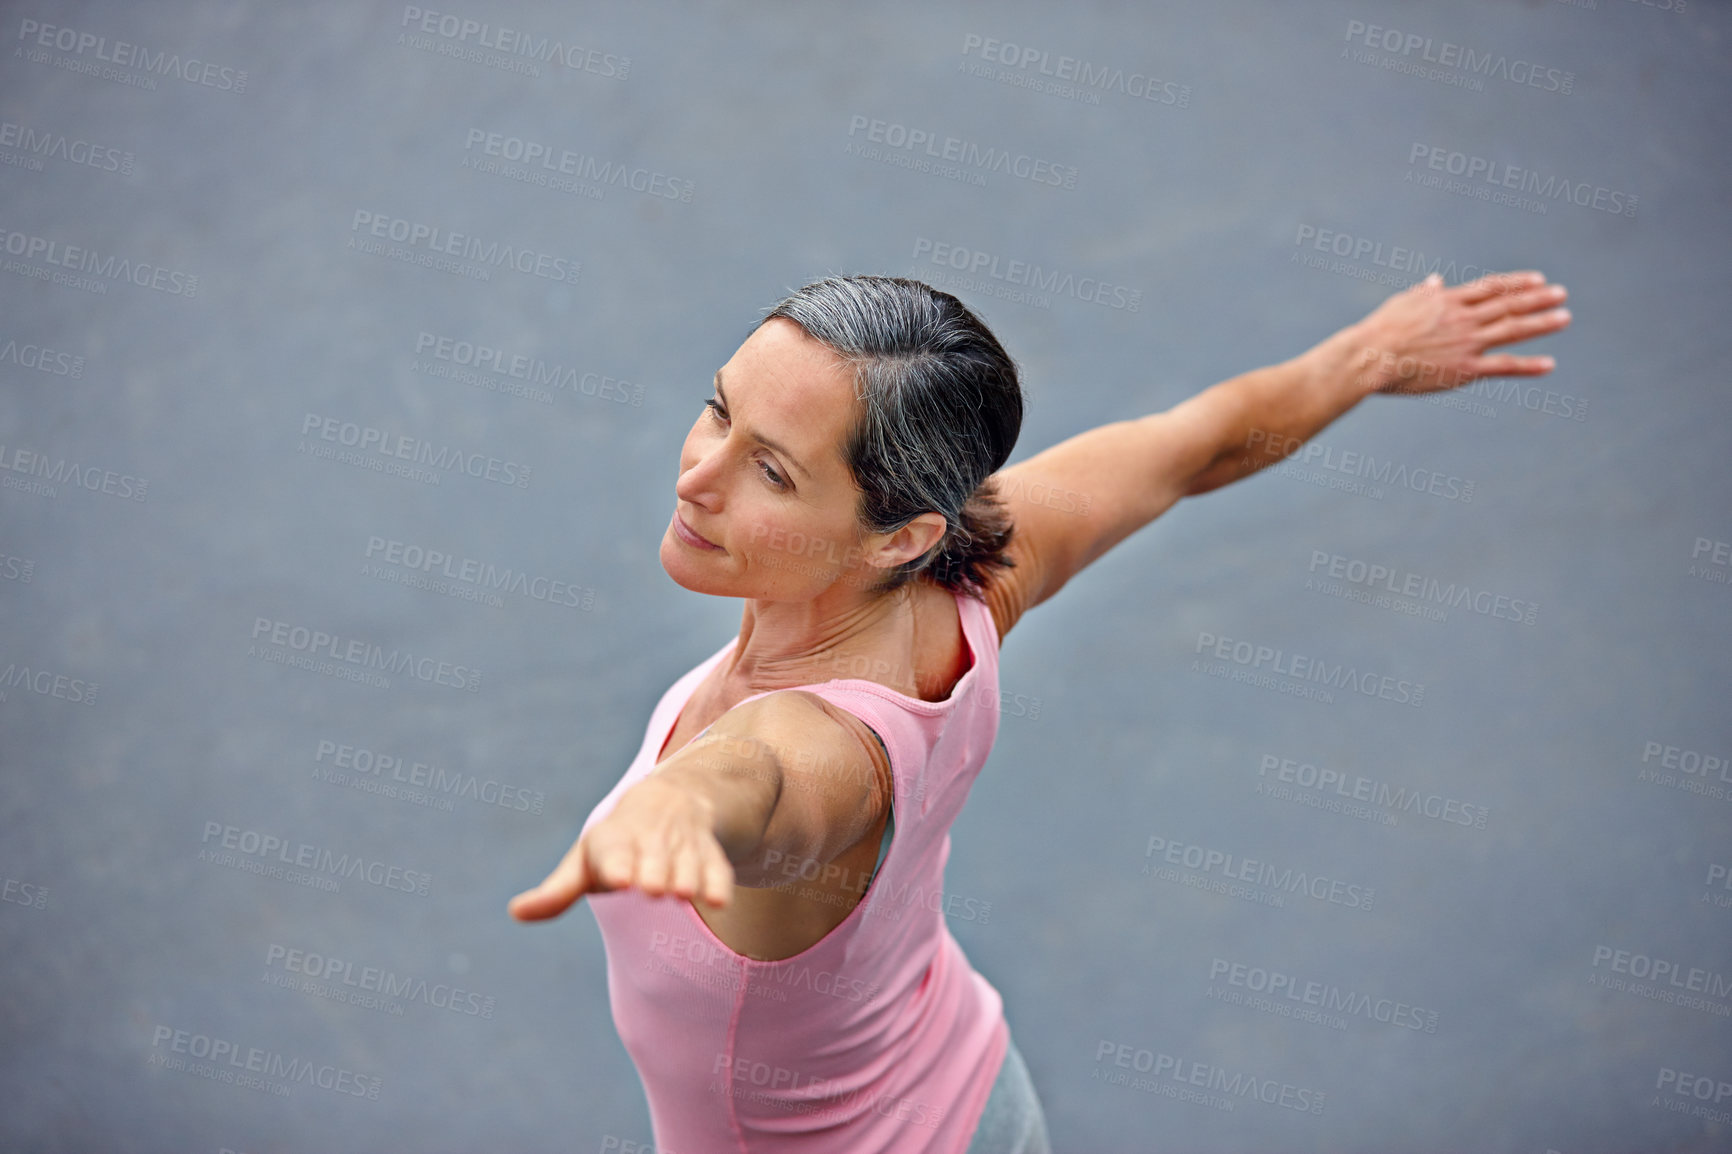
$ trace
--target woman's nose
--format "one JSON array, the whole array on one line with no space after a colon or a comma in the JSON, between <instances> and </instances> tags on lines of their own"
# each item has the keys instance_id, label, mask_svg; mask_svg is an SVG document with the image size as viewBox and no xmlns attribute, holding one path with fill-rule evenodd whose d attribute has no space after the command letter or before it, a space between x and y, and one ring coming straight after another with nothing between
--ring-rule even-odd
<instances>
[{"instance_id":1,"label":"woman's nose","mask_svg":"<svg viewBox=\"0 0 1732 1154\"><path fill-rule=\"evenodd\" d=\"M712 504L719 495L717 485L720 475L718 465L719 449L712 448L707 450L697 449L682 462L682 470L676 484L676 495L692 504Z\"/></svg>"}]
</instances>

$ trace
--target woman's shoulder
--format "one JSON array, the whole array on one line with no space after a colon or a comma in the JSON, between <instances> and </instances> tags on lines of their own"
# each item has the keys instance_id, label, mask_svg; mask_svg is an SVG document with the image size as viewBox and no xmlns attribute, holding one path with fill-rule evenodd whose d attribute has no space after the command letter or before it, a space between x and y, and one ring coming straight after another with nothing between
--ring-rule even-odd
<instances>
[{"instance_id":1,"label":"woman's shoulder","mask_svg":"<svg viewBox=\"0 0 1732 1154\"><path fill-rule=\"evenodd\" d=\"M916 605L918 635L921 639L916 661L916 678L920 698L929 702L942 702L950 696L955 686L980 658L963 618L965 614L975 616L982 626L980 641L995 648L999 637L987 632L995 628L996 622L990 599L962 590L953 591L935 583L919 581L920 599Z\"/></svg>"},{"instance_id":2,"label":"woman's shoulder","mask_svg":"<svg viewBox=\"0 0 1732 1154\"><path fill-rule=\"evenodd\" d=\"M935 584L930 586L934 593L941 594L943 601L954 601L959 607L971 601L984 606L994 634L990 640L996 646L1001 646L1005 636L1031 605L1028 589L1029 567L1025 565L988 570L977 593L962 591L955 594ZM1006 550L1014 559L1016 551ZM934 598L935 605L941 598Z\"/></svg>"}]
</instances>

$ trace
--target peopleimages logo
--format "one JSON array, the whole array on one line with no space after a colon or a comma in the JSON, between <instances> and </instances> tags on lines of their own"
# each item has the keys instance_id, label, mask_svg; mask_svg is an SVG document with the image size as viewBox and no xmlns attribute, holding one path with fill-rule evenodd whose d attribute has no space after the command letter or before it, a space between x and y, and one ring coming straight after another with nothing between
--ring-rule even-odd
<instances>
[{"instance_id":1,"label":"peopleimages logo","mask_svg":"<svg viewBox=\"0 0 1732 1154\"><path fill-rule=\"evenodd\" d=\"M87 291L106 293L106 282L126 282L142 288L190 298L198 296L198 277L187 272L146 262L136 262L128 258L14 229L0 227L0 251L29 263L7 262L19 266L7 270L28 275L33 267L46 279L50 267L91 275Z\"/></svg>"},{"instance_id":2,"label":"peopleimages logo","mask_svg":"<svg viewBox=\"0 0 1732 1154\"><path fill-rule=\"evenodd\" d=\"M49 455L38 450L0 443L0 474L18 473L41 480L33 482L19 482L8 476L0 477L0 486L30 490L52 498L58 494L57 485L64 484L126 500L145 501L148 490L148 481L137 476Z\"/></svg>"},{"instance_id":3,"label":"peopleimages logo","mask_svg":"<svg viewBox=\"0 0 1732 1154\"><path fill-rule=\"evenodd\" d=\"M504 783L494 778L484 780L472 773L450 770L406 757L341 743L328 739L320 739L315 747L313 776L318 779L350 778L359 786L365 783L377 787L382 783L396 782L415 790L424 790L440 799L465 798L484 804L527 813L542 814L546 798L542 792Z\"/></svg>"},{"instance_id":4,"label":"peopleimages logo","mask_svg":"<svg viewBox=\"0 0 1732 1154\"><path fill-rule=\"evenodd\" d=\"M39 344L21 343L16 338L7 338L0 348L0 364L9 364L51 375L78 378L83 376L85 365L84 356L53 349Z\"/></svg>"},{"instance_id":5,"label":"peopleimages logo","mask_svg":"<svg viewBox=\"0 0 1732 1154\"><path fill-rule=\"evenodd\" d=\"M455 377L467 384L477 382L459 374L461 370L472 370L524 381L530 387L522 394L550 404L554 398L548 390L564 391L637 407L643 406L645 387L619 378L556 363L484 343L420 330L414 344L416 359L411 368L436 376Z\"/></svg>"},{"instance_id":6,"label":"peopleimages logo","mask_svg":"<svg viewBox=\"0 0 1732 1154\"><path fill-rule=\"evenodd\" d=\"M1573 92L1574 73L1544 66L1519 58L1513 60L1501 53L1483 52L1448 41L1349 19L1344 40L1348 43L1340 55L1364 63L1373 62L1367 53L1356 54L1351 50L1355 44L1403 58L1393 70L1412 71L1435 78L1443 69L1454 69L1474 77L1501 78L1513 83L1567 95ZM1416 52L1418 61L1441 67L1427 69L1411 62ZM1383 67L1391 67L1394 62L1385 60Z\"/></svg>"},{"instance_id":7,"label":"peopleimages logo","mask_svg":"<svg viewBox=\"0 0 1732 1154\"><path fill-rule=\"evenodd\" d=\"M1590 984L1725 1017L1732 1016L1732 1006L1725 1000L1732 997L1732 974L1682 964L1673 960L1598 944L1594 950L1589 978Z\"/></svg>"},{"instance_id":8,"label":"peopleimages logo","mask_svg":"<svg viewBox=\"0 0 1732 1154\"><path fill-rule=\"evenodd\" d=\"M855 115L850 118L847 152L905 167L920 167L902 162L901 157L916 157L928 165L932 161L946 162L960 173L979 179L986 173L995 172L1052 186L1075 189L1078 175L1078 168L1006 149L982 146L975 142L900 123ZM856 143L853 138L864 135L865 144Z\"/></svg>"},{"instance_id":9,"label":"peopleimages logo","mask_svg":"<svg viewBox=\"0 0 1732 1154\"><path fill-rule=\"evenodd\" d=\"M1266 895L1277 899L1260 903L1282 906L1281 893L1309 896L1316 900L1364 911L1372 909L1376 893L1375 889L1301 869L1279 868L1267 862L1212 848L1149 835L1142 874L1170 881L1181 879L1157 868L1156 861L1197 873L1279 892Z\"/></svg>"},{"instance_id":10,"label":"peopleimages logo","mask_svg":"<svg viewBox=\"0 0 1732 1154\"><path fill-rule=\"evenodd\" d=\"M1359 669L1345 661L1331 665L1324 659L1277 647L1263 645L1200 631L1194 651L1199 657L1206 653L1217 659L1213 664L1205 658L1193 660L1192 671L1221 676L1229 674L1225 662L1243 667L1250 676L1258 676L1265 672L1292 680L1279 683L1293 689L1327 687L1357 692L1361 695L1418 707L1422 705L1425 688L1423 684ZM1334 699L1326 694L1320 699L1330 702Z\"/></svg>"},{"instance_id":11,"label":"peopleimages logo","mask_svg":"<svg viewBox=\"0 0 1732 1154\"><path fill-rule=\"evenodd\" d=\"M417 574L424 574L472 588L476 598L500 590L553 605L589 610L593 607L596 589L489 563L439 550L374 535L369 537L365 552L369 564L363 566L363 575L373 575L381 562Z\"/></svg>"},{"instance_id":12,"label":"peopleimages logo","mask_svg":"<svg viewBox=\"0 0 1732 1154\"><path fill-rule=\"evenodd\" d=\"M291 1083L306 1083L325 1090L372 1100L379 1099L383 1079L327 1063L309 1061L264 1048L244 1045L235 1041L160 1024L154 1026L149 1064L287 1097Z\"/></svg>"},{"instance_id":13,"label":"peopleimages logo","mask_svg":"<svg viewBox=\"0 0 1732 1154\"><path fill-rule=\"evenodd\" d=\"M484 1019L493 1019L496 1003L495 997L423 977L400 975L385 967L362 964L314 951L272 943L267 946L265 983L373 1008L369 1003L384 1000L390 1013L402 1014L402 1003L418 1002L426 1006Z\"/></svg>"},{"instance_id":14,"label":"peopleimages logo","mask_svg":"<svg viewBox=\"0 0 1732 1154\"><path fill-rule=\"evenodd\" d=\"M493 62L477 50L486 50L499 54L499 60L527 66L533 75L541 75L534 65L547 63L622 81L629 77L631 58L544 35L408 5L404 7L399 26L419 35L416 40L437 36L444 44L428 41L411 43L414 48L432 48L442 54L483 63Z\"/></svg>"},{"instance_id":15,"label":"peopleimages logo","mask_svg":"<svg viewBox=\"0 0 1732 1154\"><path fill-rule=\"evenodd\" d=\"M1270 472L1304 479L1312 474L1311 466L1334 473L1371 482L1369 487L1359 486L1378 499L1390 488L1403 488L1453 501L1471 504L1476 488L1475 481L1434 469L1419 467L1358 451L1339 449L1335 443L1314 438L1308 441L1269 430L1253 428L1247 434L1245 462L1255 461L1257 457L1281 459Z\"/></svg>"},{"instance_id":16,"label":"peopleimages logo","mask_svg":"<svg viewBox=\"0 0 1732 1154\"><path fill-rule=\"evenodd\" d=\"M48 130L41 130L9 120L2 120L0 124L0 148L15 148L33 159L45 157L130 177L134 169L134 154L118 147L100 144Z\"/></svg>"},{"instance_id":17,"label":"peopleimages logo","mask_svg":"<svg viewBox=\"0 0 1732 1154\"><path fill-rule=\"evenodd\" d=\"M357 208L352 218L348 247L378 255L387 255L425 266L444 268L454 262L470 262L473 272L483 274L476 279L487 279L493 269L503 268L557 282L576 283L581 275L581 263L566 257L482 238L431 224ZM404 248L397 250L387 249L377 241L389 241Z\"/></svg>"},{"instance_id":18,"label":"peopleimages logo","mask_svg":"<svg viewBox=\"0 0 1732 1154\"><path fill-rule=\"evenodd\" d=\"M999 282L1038 293L1065 296L1119 310L1137 312L1143 292L1088 276L1079 277L1071 272L1044 268L1038 264L1020 259L1003 258L998 254L919 236L913 245L913 260L961 272L967 278L987 282Z\"/></svg>"},{"instance_id":19,"label":"peopleimages logo","mask_svg":"<svg viewBox=\"0 0 1732 1154\"><path fill-rule=\"evenodd\" d=\"M1293 786L1316 797L1318 806L1337 801L1364 803L1393 813L1415 814L1437 821L1484 830L1489 812L1488 807L1377 780L1331 768L1267 753L1259 757L1258 778L1273 778L1278 785L1271 786L1259 781L1258 791L1286 800L1292 792L1283 787Z\"/></svg>"},{"instance_id":20,"label":"peopleimages logo","mask_svg":"<svg viewBox=\"0 0 1732 1154\"><path fill-rule=\"evenodd\" d=\"M963 52L965 73L1099 105L1099 92L1114 92L1135 99L1188 109L1193 91L1189 85L1161 79L1145 72L1101 65L1075 57L970 33L964 36ZM980 61L1001 66L1004 71L994 74L989 70L971 69L966 58L976 56Z\"/></svg>"},{"instance_id":21,"label":"peopleimages logo","mask_svg":"<svg viewBox=\"0 0 1732 1154\"><path fill-rule=\"evenodd\" d=\"M94 704L98 687L97 683L50 670L10 661L0 671L0 702L4 702L8 696L5 690L21 688L43 696L50 696L75 703Z\"/></svg>"},{"instance_id":22,"label":"peopleimages logo","mask_svg":"<svg viewBox=\"0 0 1732 1154\"><path fill-rule=\"evenodd\" d=\"M1209 982L1225 979L1224 985L1250 994L1282 999L1340 1017L1359 1017L1365 1020L1427 1033L1435 1033L1439 1016L1437 1011L1415 1006L1396 999L1381 998L1333 984L1304 979L1283 971L1234 962L1217 956L1210 961Z\"/></svg>"},{"instance_id":23,"label":"peopleimages logo","mask_svg":"<svg viewBox=\"0 0 1732 1154\"><path fill-rule=\"evenodd\" d=\"M1544 203L1547 198L1634 219L1639 197L1585 181L1575 181L1552 174L1543 176L1536 170L1417 141L1410 146L1409 167L1403 182L1416 183L1482 199L1506 200L1518 207L1544 214L1548 206ZM1533 201L1501 192L1507 188L1539 198ZM1433 176L1434 171L1464 180L1445 182L1441 176Z\"/></svg>"},{"instance_id":24,"label":"peopleimages logo","mask_svg":"<svg viewBox=\"0 0 1732 1154\"><path fill-rule=\"evenodd\" d=\"M695 188L691 181L646 168L618 164L554 145L473 127L467 133L464 146L466 154L479 151L484 158L493 158L523 165L530 175L518 177L529 183L544 184L552 177L568 177L602 187L613 185L658 198L690 203ZM464 167L472 167L477 163L472 156L465 155Z\"/></svg>"},{"instance_id":25,"label":"peopleimages logo","mask_svg":"<svg viewBox=\"0 0 1732 1154\"><path fill-rule=\"evenodd\" d=\"M475 692L480 688L482 674L479 669L438 660L399 648L386 649L374 643L261 616L255 618L248 655L289 664L301 664L321 658L353 667L357 673L380 671L407 675L424 682Z\"/></svg>"},{"instance_id":26,"label":"peopleimages logo","mask_svg":"<svg viewBox=\"0 0 1732 1154\"><path fill-rule=\"evenodd\" d=\"M199 861L262 874L335 893L340 887L339 879L359 879L374 886L418 896L428 896L432 873L408 869L388 862L299 841L214 820L204 822Z\"/></svg>"},{"instance_id":27,"label":"peopleimages logo","mask_svg":"<svg viewBox=\"0 0 1732 1154\"><path fill-rule=\"evenodd\" d=\"M190 84L239 93L246 91L248 76L247 71L165 51L154 51L143 46L68 27L42 23L30 18L20 21L17 40L32 47L32 52L20 47L18 52L37 62L46 62L44 48L151 74L143 79L110 74L113 70L80 61L69 71L88 72L134 84L140 79L152 81L145 87L155 88L153 77L174 77Z\"/></svg>"},{"instance_id":28,"label":"peopleimages logo","mask_svg":"<svg viewBox=\"0 0 1732 1154\"><path fill-rule=\"evenodd\" d=\"M857 1116L868 1106L879 1115L917 1125L936 1127L945 1117L946 1109L917 1099L885 1094L874 1096L870 1086L854 1085L851 1079L832 1079L816 1077L797 1070L718 1051L712 1068L709 1092L799 1113L836 1112ZM662 1154L674 1154L664 1148Z\"/></svg>"},{"instance_id":29,"label":"peopleimages logo","mask_svg":"<svg viewBox=\"0 0 1732 1154\"><path fill-rule=\"evenodd\" d=\"M1322 1114L1326 1095L1317 1090L1189 1059L1102 1038L1097 1045L1092 1079L1230 1111L1245 1098L1303 1113ZM1136 1078L1132 1074L1147 1074L1149 1078Z\"/></svg>"},{"instance_id":30,"label":"peopleimages logo","mask_svg":"<svg viewBox=\"0 0 1732 1154\"><path fill-rule=\"evenodd\" d=\"M448 471L456 470L468 476L509 487L528 488L532 466L374 427L310 412L303 417L298 451L385 471L388 463L413 475L425 474L437 480L440 475L395 464L401 461ZM320 440L357 452L341 454L318 445Z\"/></svg>"},{"instance_id":31,"label":"peopleimages logo","mask_svg":"<svg viewBox=\"0 0 1732 1154\"><path fill-rule=\"evenodd\" d=\"M1707 1075L1698 1075L1663 1066L1659 1068L1655 1086L1656 1092L1668 1092L1681 1098L1695 1099L1698 1103L1692 1113L1705 1117L1713 1115L1717 1121L1732 1121L1732 1115L1725 1110L1711 1110L1698 1104L1711 1101L1718 1107L1732 1097L1732 1082ZM1688 1103L1666 1103L1656 1100L1652 1105L1664 1105L1681 1113L1688 1109Z\"/></svg>"},{"instance_id":32,"label":"peopleimages logo","mask_svg":"<svg viewBox=\"0 0 1732 1154\"><path fill-rule=\"evenodd\" d=\"M1334 583L1344 582L1353 589L1348 599L1373 603L1385 594L1397 599L1412 599L1410 612L1422 616L1437 613L1436 620L1445 620L1449 609L1461 607L1481 616L1533 626L1537 619L1537 604L1531 600L1510 597L1483 587L1476 589L1470 582L1443 581L1433 576L1417 573L1398 565L1386 565L1313 548L1305 588L1337 596L1344 591Z\"/></svg>"},{"instance_id":33,"label":"peopleimages logo","mask_svg":"<svg viewBox=\"0 0 1732 1154\"><path fill-rule=\"evenodd\" d=\"M1357 262L1369 261L1372 265L1390 269L1392 275L1387 283L1396 284L1396 274L1402 287L1435 272L1451 284L1471 280L1495 273L1495 269L1470 263L1460 263L1434 255L1430 257L1416 246L1403 246L1301 222L1293 239L1296 250L1306 248ZM1325 267L1307 254L1295 251L1292 260L1315 267Z\"/></svg>"}]
</instances>

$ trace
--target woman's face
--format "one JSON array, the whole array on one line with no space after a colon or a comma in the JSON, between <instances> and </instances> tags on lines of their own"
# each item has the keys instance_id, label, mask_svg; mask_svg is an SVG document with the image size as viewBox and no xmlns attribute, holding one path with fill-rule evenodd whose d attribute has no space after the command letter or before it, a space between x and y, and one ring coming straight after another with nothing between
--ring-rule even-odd
<instances>
[{"instance_id":1,"label":"woman's face","mask_svg":"<svg viewBox=\"0 0 1732 1154\"><path fill-rule=\"evenodd\" d=\"M716 386L683 444L675 508L659 552L665 570L682 587L712 595L773 600L810 600L842 580L864 592L883 572L862 563L865 556L916 557L937 538L919 529L883 535L863 535L855 514L860 493L841 456L841 444L857 410L852 375L833 351L784 318L773 318L759 327L719 371ZM909 538L898 552L897 540Z\"/></svg>"}]
</instances>

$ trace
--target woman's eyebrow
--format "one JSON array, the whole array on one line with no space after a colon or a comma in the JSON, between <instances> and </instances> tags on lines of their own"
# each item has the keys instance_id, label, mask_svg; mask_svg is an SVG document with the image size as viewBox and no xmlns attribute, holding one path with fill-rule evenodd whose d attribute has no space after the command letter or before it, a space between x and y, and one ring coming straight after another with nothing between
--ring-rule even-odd
<instances>
[{"instance_id":1,"label":"woman's eyebrow","mask_svg":"<svg viewBox=\"0 0 1732 1154\"><path fill-rule=\"evenodd\" d=\"M782 455L793 466L809 479L813 479L813 474L787 449L773 440L765 437L754 429L750 435L756 441ZM714 387L722 402L724 407L728 407L728 401L722 385L722 374L719 368L715 374Z\"/></svg>"}]
</instances>

